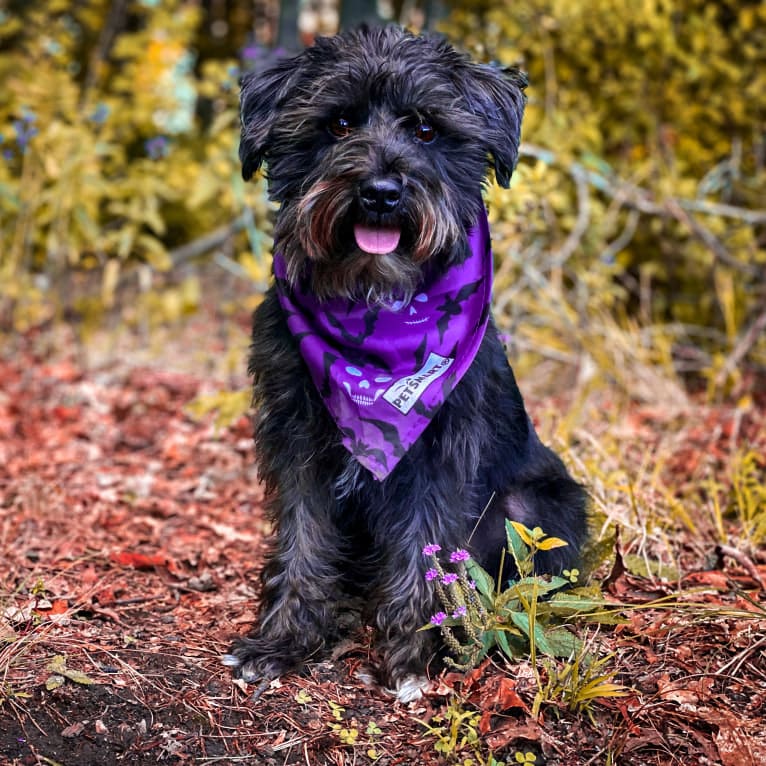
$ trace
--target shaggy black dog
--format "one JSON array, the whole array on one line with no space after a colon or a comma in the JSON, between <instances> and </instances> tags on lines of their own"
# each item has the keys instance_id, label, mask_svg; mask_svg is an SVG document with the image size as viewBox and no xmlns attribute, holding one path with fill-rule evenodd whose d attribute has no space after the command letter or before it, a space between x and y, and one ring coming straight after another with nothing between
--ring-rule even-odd
<instances>
[{"instance_id":1,"label":"shaggy black dog","mask_svg":"<svg viewBox=\"0 0 766 766\"><path fill-rule=\"evenodd\" d=\"M526 80L518 71L473 63L444 42L394 29L363 29L324 40L243 80L241 157L246 180L266 161L270 196L280 204L275 230L275 283L254 315L250 371L254 377L255 437L260 473L268 492L276 536L263 575L263 601L257 630L236 642L224 661L248 682L272 678L299 666L335 636L337 606L348 591L362 595L377 631L382 680L404 700L416 697L438 632L418 630L439 607L424 574L429 565L421 549L436 542L446 551L465 548L493 574L497 573L506 517L567 540L570 546L541 553L536 560L539 571L557 572L574 562L585 535L586 493L535 433L489 313L491 256L481 189L490 166L498 183L507 187L516 162Z\"/></svg>"}]
</instances>

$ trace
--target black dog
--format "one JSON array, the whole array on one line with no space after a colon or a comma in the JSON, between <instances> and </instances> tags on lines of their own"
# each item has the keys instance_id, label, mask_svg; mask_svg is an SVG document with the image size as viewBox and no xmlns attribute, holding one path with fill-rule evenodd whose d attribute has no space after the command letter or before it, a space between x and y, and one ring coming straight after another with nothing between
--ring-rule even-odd
<instances>
[{"instance_id":1,"label":"black dog","mask_svg":"<svg viewBox=\"0 0 766 766\"><path fill-rule=\"evenodd\" d=\"M518 71L473 63L444 42L389 28L365 29L320 41L296 57L283 59L243 81L241 159L246 180L266 161L270 194L280 205L275 230L275 283L255 313L250 368L254 377L255 441L277 535L264 572L260 624L251 637L239 639L224 660L245 681L272 678L297 667L333 638L338 599L350 589L363 595L378 633L383 680L405 700L417 696L437 631L417 631L438 608L424 574L429 565L421 550L434 542L447 549L465 548L493 574L497 571L507 517L565 539L570 545L538 555L537 569L553 573L573 564L585 535L586 494L536 436L489 314L491 259L481 189L491 164L497 182L507 187L516 161L526 81Z\"/></svg>"}]
</instances>

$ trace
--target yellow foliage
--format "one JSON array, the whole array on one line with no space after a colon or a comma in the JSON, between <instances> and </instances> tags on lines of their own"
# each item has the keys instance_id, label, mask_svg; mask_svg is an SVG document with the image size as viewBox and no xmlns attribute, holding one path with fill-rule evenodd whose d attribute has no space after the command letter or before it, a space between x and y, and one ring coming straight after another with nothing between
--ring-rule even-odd
<instances>
[{"instance_id":1,"label":"yellow foliage","mask_svg":"<svg viewBox=\"0 0 766 766\"><path fill-rule=\"evenodd\" d=\"M260 227L266 215L263 186L243 186L236 156L238 125L237 81L239 70L234 58L206 61L196 72L194 52L202 18L200 6L180 0L126 4L123 21L115 23L113 4L102 0L87 0L81 3L30 3L13 15L0 10L0 156L0 304L11 305L13 325L20 327L52 318L59 309L48 293L68 272L98 270L102 289L87 299L61 294L63 305L90 313L110 304L127 265L146 264L157 271L171 268L171 250L234 220L249 203ZM103 27L117 23L113 44L104 47Z\"/></svg>"},{"instance_id":2,"label":"yellow foliage","mask_svg":"<svg viewBox=\"0 0 766 766\"><path fill-rule=\"evenodd\" d=\"M501 273L501 287L516 291L504 301L506 326L515 325L519 317L518 290L557 283L583 319L593 310L640 312L644 321L675 321L717 328L708 340L729 349L762 305L765 272L752 266L766 262L766 4L760 2L631 0L470 0L457 6L443 29L475 56L521 66L530 76L520 164L511 191L491 189L494 245ZM753 350L763 361L766 347L762 339ZM737 288L721 290L729 282Z\"/></svg>"}]
</instances>

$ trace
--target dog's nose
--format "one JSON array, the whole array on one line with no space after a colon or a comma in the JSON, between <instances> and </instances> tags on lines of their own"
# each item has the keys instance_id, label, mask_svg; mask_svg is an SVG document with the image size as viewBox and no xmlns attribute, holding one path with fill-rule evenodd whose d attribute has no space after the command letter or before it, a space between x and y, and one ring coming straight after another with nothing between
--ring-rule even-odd
<instances>
[{"instance_id":1,"label":"dog's nose","mask_svg":"<svg viewBox=\"0 0 766 766\"><path fill-rule=\"evenodd\" d=\"M360 200L365 212L381 215L391 213L397 208L401 200L402 192L402 185L399 180L389 177L371 179L362 183L360 187Z\"/></svg>"}]
</instances>

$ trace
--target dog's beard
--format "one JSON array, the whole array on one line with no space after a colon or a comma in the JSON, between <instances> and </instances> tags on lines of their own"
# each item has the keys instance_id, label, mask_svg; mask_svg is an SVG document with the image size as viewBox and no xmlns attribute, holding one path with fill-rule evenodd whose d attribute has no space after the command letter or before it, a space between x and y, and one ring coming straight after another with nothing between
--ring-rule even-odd
<instances>
[{"instance_id":1,"label":"dog's beard","mask_svg":"<svg viewBox=\"0 0 766 766\"><path fill-rule=\"evenodd\" d=\"M395 301L407 301L412 298L422 278L423 264L440 254L446 267L464 247L466 235L448 188L441 182L432 190L409 175L404 177L405 199L395 217L379 222L357 221L356 198L357 178L346 175L317 179L302 197L284 202L276 222L275 237L286 264L288 280L293 283L303 276L307 263L311 263L312 291L321 299L340 297L376 304L390 304Z\"/></svg>"}]
</instances>

